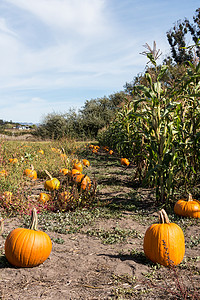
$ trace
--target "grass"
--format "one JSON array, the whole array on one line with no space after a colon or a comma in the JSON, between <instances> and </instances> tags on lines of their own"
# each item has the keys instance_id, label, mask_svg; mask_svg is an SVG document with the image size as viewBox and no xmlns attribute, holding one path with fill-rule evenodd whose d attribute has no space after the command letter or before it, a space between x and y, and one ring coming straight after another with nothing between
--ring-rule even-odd
<instances>
[{"instance_id":1,"label":"grass","mask_svg":"<svg viewBox=\"0 0 200 300\"><path fill-rule=\"evenodd\" d=\"M89 229L89 230L85 232L90 236L94 236L99 238L102 242L102 243L107 244L122 243L126 242L129 237L134 238L142 238L142 236L140 233L133 229L133 230L118 228L120 227L116 227L110 230L98 229Z\"/></svg>"}]
</instances>

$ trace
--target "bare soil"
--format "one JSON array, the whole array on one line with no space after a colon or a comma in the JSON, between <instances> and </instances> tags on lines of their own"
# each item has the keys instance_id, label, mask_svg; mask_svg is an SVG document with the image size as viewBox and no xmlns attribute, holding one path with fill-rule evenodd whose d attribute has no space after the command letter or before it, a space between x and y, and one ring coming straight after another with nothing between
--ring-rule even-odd
<instances>
[{"instance_id":1,"label":"bare soil","mask_svg":"<svg viewBox=\"0 0 200 300\"><path fill-rule=\"evenodd\" d=\"M129 178L122 168L113 164L105 174L105 178L100 178L99 183L102 187L99 192L99 197L104 200L120 202L126 202L128 193L135 191L141 195L141 206L144 212L143 216L138 216L137 212L122 208L122 214L121 218L97 219L89 229L88 225L83 228L81 232L73 234L68 233L64 234L53 232L47 232L52 240L53 247L49 258L42 264L34 268L17 268L10 265L4 255L4 246L6 235L15 228L24 226L21 218L11 218L5 220L4 234L0 238L0 281L0 299L8 300L35 299L58 300L75 299L178 299L183 299L186 289L194 291L189 295L200 295L200 244L196 243L193 247L189 247L191 237L199 237L199 220L194 220L188 225L183 222L186 242L186 251L183 265L175 271L150 263L143 255L143 237L150 221L145 222L145 218L149 215L156 218L157 207L153 204L152 189L132 188ZM100 238L86 234L88 229L97 230L111 230L117 227L135 231L140 234L136 237L131 236L119 243L105 244ZM62 245L54 241L58 238L63 240ZM114 185L117 170L119 175L117 175L118 182ZM101 161L102 166L106 167L106 161Z\"/></svg>"}]
</instances>

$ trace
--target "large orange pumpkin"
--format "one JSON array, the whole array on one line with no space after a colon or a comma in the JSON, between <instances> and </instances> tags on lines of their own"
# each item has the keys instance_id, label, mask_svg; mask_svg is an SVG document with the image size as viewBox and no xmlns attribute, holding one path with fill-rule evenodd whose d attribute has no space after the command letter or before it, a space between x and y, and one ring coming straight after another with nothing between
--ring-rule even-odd
<instances>
[{"instance_id":1,"label":"large orange pumpkin","mask_svg":"<svg viewBox=\"0 0 200 300\"><path fill-rule=\"evenodd\" d=\"M51 252L52 248L52 243L50 238L45 232L37 230L37 213L35 208L32 213L32 224L30 229L22 228L17 228L10 232L10 233L6 239L5 246L5 254L8 261L13 265L17 267L33 267L38 265L44 262L49 256Z\"/></svg>"},{"instance_id":2,"label":"large orange pumpkin","mask_svg":"<svg viewBox=\"0 0 200 300\"><path fill-rule=\"evenodd\" d=\"M170 223L167 214L163 208L159 213L159 223L154 224L149 227L145 233L143 246L144 252L147 258L151 260L152 262L160 264L166 266L178 265L182 260L184 256L185 252L185 244L184 235L182 229L178 225L174 223Z\"/></svg>"},{"instance_id":3,"label":"large orange pumpkin","mask_svg":"<svg viewBox=\"0 0 200 300\"><path fill-rule=\"evenodd\" d=\"M191 194L189 194L189 198L188 201L184 200L185 199L178 200L175 204L174 208L174 212L178 215L183 216L195 218L200 218L200 202L197 200L193 199Z\"/></svg>"}]
</instances>

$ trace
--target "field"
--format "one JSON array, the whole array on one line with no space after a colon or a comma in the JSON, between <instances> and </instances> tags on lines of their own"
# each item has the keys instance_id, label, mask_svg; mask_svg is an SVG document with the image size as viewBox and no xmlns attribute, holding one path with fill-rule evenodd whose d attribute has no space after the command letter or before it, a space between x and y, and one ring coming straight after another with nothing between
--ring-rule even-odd
<instances>
[{"instance_id":1,"label":"field","mask_svg":"<svg viewBox=\"0 0 200 300\"><path fill-rule=\"evenodd\" d=\"M143 249L143 241L145 232L150 225L158 222L158 211L162 208L155 204L155 189L143 187L133 180L134 166L125 167L121 166L119 157L115 152L111 155L102 149L94 154L86 143L76 143L72 141L51 142L1 141L1 169L5 169L7 173L6 177L1 178L1 203L0 214L4 219L4 230L0 237L0 267L1 271L0 292L0 299L8 300L13 299L106 299L200 299L200 250L199 219L193 219L176 216L170 206L166 210L171 222L178 224L184 232L186 250L184 258L180 265L176 267L168 268L151 262L145 257ZM43 264L33 268L18 268L11 265L5 257L4 246L6 238L11 230L18 227L28 227L30 223L30 212L33 207L37 207L39 228L50 236L53 246L50 256ZM76 185L71 188L72 200L66 207L59 199L58 191L49 192L54 199L49 204L39 202L38 195L44 191L44 183L47 177L46 170L61 181L61 189L65 192L72 184L59 170L65 167L72 168L72 159L89 159L90 167L83 169L83 173L88 175L92 181L92 189L83 191ZM38 174L38 179L34 181L24 177L23 170L33 164ZM3 196L4 190L13 192L13 197L10 201ZM19 159L17 164L8 163L10 157ZM38 153L40 149L44 149L44 154Z\"/></svg>"}]
</instances>

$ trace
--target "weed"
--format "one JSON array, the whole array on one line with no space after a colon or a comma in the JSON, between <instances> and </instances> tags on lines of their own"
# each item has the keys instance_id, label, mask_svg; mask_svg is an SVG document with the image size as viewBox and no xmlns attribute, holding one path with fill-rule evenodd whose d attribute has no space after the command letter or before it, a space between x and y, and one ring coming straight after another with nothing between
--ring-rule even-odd
<instances>
[{"instance_id":1,"label":"weed","mask_svg":"<svg viewBox=\"0 0 200 300\"><path fill-rule=\"evenodd\" d=\"M128 237L141 238L141 235L135 230L127 230L116 227L108 231L107 231L103 229L95 229L93 230L91 229L86 232L88 235L93 236L100 238L103 243L106 244L111 244L124 242L126 241Z\"/></svg>"}]
</instances>

